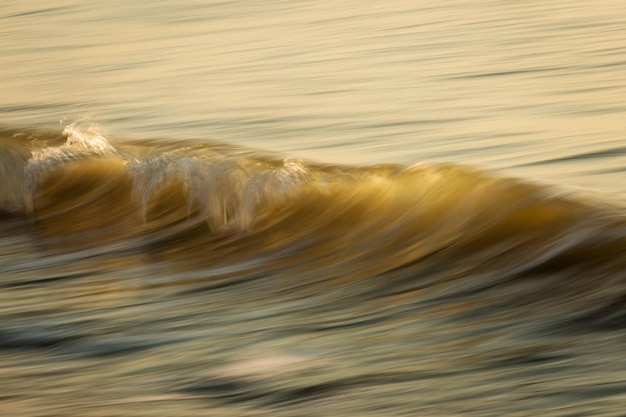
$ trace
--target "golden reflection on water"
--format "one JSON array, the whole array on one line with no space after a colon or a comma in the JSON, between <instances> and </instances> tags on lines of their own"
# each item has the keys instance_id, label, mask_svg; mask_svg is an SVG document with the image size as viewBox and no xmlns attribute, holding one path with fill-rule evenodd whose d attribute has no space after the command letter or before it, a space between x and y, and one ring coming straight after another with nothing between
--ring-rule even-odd
<instances>
[{"instance_id":1,"label":"golden reflection on water","mask_svg":"<svg viewBox=\"0 0 626 417\"><path fill-rule=\"evenodd\" d=\"M445 1L436 3L395 1L374 4L343 0L327 4L300 1L218 2L196 0L116 2L62 0L54 3L36 1L0 3L0 129L0 413L15 416L73 415L90 416L430 416L622 415L626 399L623 314L626 228L623 206L601 202L625 196L626 7L622 1L487 2ZM602 197L564 195L568 187L598 192ZM525 183L531 179L556 183L555 188Z\"/></svg>"}]
</instances>

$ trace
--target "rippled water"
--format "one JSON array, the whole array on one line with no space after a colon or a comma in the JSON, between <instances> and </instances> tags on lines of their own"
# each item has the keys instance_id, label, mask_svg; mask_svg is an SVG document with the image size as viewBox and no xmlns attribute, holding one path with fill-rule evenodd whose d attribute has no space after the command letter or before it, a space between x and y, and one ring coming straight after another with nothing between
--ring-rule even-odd
<instances>
[{"instance_id":1,"label":"rippled water","mask_svg":"<svg viewBox=\"0 0 626 417\"><path fill-rule=\"evenodd\" d=\"M179 416L381 416L527 416L622 415L626 402L625 320L626 236L625 187L626 7L619 1L493 2L446 1L435 4L395 1L375 5L352 2L69 1L0 3L0 305L0 415Z\"/></svg>"},{"instance_id":2,"label":"rippled water","mask_svg":"<svg viewBox=\"0 0 626 417\"><path fill-rule=\"evenodd\" d=\"M35 2L2 2L0 40L3 87L1 115L3 123L19 127L52 126L60 120L98 121L108 132L128 137L198 137L274 150L286 155L344 163L417 162L425 160L452 161L498 169L551 182L623 194L626 78L624 72L626 10L621 1L602 0L591 5L583 1L531 2L490 2L446 1L436 4L394 1L374 6L342 0L331 5L297 1L241 2L179 1L129 2L61 1L51 4Z\"/></svg>"}]
</instances>

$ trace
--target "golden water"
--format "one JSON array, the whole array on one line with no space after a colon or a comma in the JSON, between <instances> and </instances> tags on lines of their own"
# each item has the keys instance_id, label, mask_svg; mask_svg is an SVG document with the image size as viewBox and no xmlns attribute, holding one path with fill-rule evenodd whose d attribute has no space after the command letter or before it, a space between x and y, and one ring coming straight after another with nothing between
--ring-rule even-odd
<instances>
[{"instance_id":1,"label":"golden water","mask_svg":"<svg viewBox=\"0 0 626 417\"><path fill-rule=\"evenodd\" d=\"M626 168L626 6L619 1L491 2L363 2L59 1L34 1L0 3L0 415L14 416L408 416L620 416L626 405L625 321L626 221L624 207Z\"/></svg>"}]
</instances>

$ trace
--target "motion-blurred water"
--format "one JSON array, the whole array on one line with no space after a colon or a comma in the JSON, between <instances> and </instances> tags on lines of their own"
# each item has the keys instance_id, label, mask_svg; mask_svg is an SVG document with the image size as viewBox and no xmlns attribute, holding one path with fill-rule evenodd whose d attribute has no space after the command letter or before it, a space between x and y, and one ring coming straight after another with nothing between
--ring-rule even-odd
<instances>
[{"instance_id":1,"label":"motion-blurred water","mask_svg":"<svg viewBox=\"0 0 626 417\"><path fill-rule=\"evenodd\" d=\"M619 1L491 2L353 2L70 1L42 2L2 1L0 8L0 416L162 416L381 416L527 416L622 415L626 405L625 313L626 287L626 139L626 5Z\"/></svg>"},{"instance_id":2,"label":"motion-blurred water","mask_svg":"<svg viewBox=\"0 0 626 417\"><path fill-rule=\"evenodd\" d=\"M623 194L626 78L625 7L621 1L602 0L591 5L583 1L478 2L446 1L437 3L393 1L378 5L347 1L321 3L300 1L232 2L191 1L111 2L73 1L7 1L0 4L0 60L3 92L0 113L4 124L20 127L55 127L59 120L99 122L108 133L127 137L206 138L281 152L286 155L342 163L420 162L424 160L451 161L498 169L551 182Z\"/></svg>"}]
</instances>

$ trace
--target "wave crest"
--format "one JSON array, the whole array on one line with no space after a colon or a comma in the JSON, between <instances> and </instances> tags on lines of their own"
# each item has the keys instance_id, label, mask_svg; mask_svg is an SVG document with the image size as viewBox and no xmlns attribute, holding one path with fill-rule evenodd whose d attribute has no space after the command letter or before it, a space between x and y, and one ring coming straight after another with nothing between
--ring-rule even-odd
<instances>
[{"instance_id":1,"label":"wave crest","mask_svg":"<svg viewBox=\"0 0 626 417\"><path fill-rule=\"evenodd\" d=\"M437 259L448 267L485 268L527 269L569 253L587 253L575 260L606 257L626 248L626 222L621 211L553 194L552 190L462 166L443 164L421 164L409 167L386 165L366 167L322 165L291 158L283 159L207 143L187 143L183 146L151 141L131 143L112 143L96 130L82 130L73 124L64 130L65 142L56 137L29 139L18 145L2 146L4 166L17 172L22 164L23 179L4 180L16 196L4 195L0 202L7 208L15 208L19 199L28 200L28 210L47 241L63 243L63 248L98 246L110 242L123 242L158 253L171 253L200 262L216 262L225 257L267 256L301 262L353 263L369 273Z\"/></svg>"}]
</instances>

